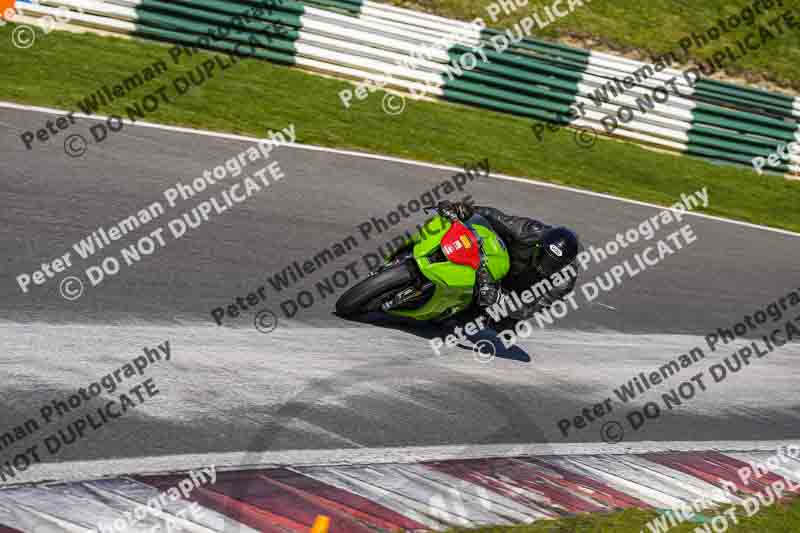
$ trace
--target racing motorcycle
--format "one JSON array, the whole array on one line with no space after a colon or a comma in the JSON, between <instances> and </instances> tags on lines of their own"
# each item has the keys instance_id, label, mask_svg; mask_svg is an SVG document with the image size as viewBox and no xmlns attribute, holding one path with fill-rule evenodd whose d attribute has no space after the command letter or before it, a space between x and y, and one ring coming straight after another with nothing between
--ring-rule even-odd
<instances>
[{"instance_id":1,"label":"racing motorcycle","mask_svg":"<svg viewBox=\"0 0 800 533\"><path fill-rule=\"evenodd\" d=\"M376 312L419 320L444 320L469 307L472 302L477 269L483 264L495 280L503 278L509 271L510 259L505 245L486 220L477 214L464 223L456 216L442 208L425 208L425 214L434 209L438 213L430 219L380 266L342 295L336 303L336 311L340 316L349 317Z\"/></svg>"}]
</instances>

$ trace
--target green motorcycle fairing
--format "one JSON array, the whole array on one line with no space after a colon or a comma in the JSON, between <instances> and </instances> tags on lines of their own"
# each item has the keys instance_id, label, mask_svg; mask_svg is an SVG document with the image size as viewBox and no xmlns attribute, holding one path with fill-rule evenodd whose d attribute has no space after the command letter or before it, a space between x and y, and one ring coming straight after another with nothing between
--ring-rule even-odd
<instances>
[{"instance_id":1,"label":"green motorcycle fairing","mask_svg":"<svg viewBox=\"0 0 800 533\"><path fill-rule=\"evenodd\" d=\"M476 271L469 266L448 262L431 262L430 256L440 249L442 240L452 225L450 221L437 215L428 221L421 230L413 235L411 239L414 244L413 256L423 276L434 284L434 293L426 303L417 309L396 309L387 311L388 314L421 320L441 319L466 309L472 303L474 286L476 281ZM500 280L508 273L510 266L510 259L504 243L494 231L485 225L475 223L467 226L478 237L489 272L495 280Z\"/></svg>"}]
</instances>

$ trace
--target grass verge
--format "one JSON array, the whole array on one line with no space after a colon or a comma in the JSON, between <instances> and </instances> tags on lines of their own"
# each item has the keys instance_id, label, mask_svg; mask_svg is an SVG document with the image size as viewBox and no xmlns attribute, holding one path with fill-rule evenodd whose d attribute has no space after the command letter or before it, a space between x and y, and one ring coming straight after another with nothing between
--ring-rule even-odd
<instances>
[{"instance_id":1,"label":"grass verge","mask_svg":"<svg viewBox=\"0 0 800 533\"><path fill-rule=\"evenodd\" d=\"M543 520L530 525L503 527L490 527L470 530L462 529L452 530L447 533L636 533L653 531L645 525L658 516L657 512L637 510L626 510L607 514L587 514L556 520ZM743 508L737 508L735 513L736 519L728 518L729 527L725 529L726 533L786 533L800 531L800 499L795 499L789 503L778 504L763 508L749 518ZM687 522L668 529L669 533L700 533L706 531L702 524ZM714 529L709 522L707 526L709 531L723 531L721 519L715 524L718 529ZM713 510L705 514L705 519L710 520L717 515Z\"/></svg>"},{"instance_id":2,"label":"grass verge","mask_svg":"<svg viewBox=\"0 0 800 533\"><path fill-rule=\"evenodd\" d=\"M673 51L682 59L687 55L681 51L679 40L692 37L692 32L703 34L717 25L721 17L725 23L732 14L740 17L744 8L753 6L756 0L705 0L701 3L682 0L662 0L658 2L643 2L639 0L582 0L574 2L561 2L557 8L565 13L569 4L582 6L531 35L536 38L557 38L567 36L591 36L615 49L636 49L652 55L658 55ZM735 76L747 74L756 79L764 79L800 90L800 25L793 29L770 22L791 8L797 13L800 3L796 0L773 0L771 9L754 12L754 27L743 22L734 29L725 24L728 32L702 46L694 45L689 49L689 57L696 60L707 61L718 51L724 51L726 46L738 50L735 43L762 26L775 36L772 40L768 38L758 51L752 52L727 67L728 73ZM394 4L423 10L451 18L470 20L480 17L491 27L506 28L537 11L543 23L549 20L543 8L553 6L553 0L532 0L522 7L496 11L495 21L485 9L498 0L391 0ZM514 6L524 2L512 2L505 3Z\"/></svg>"},{"instance_id":3,"label":"grass verge","mask_svg":"<svg viewBox=\"0 0 800 533\"><path fill-rule=\"evenodd\" d=\"M654 152L629 144L600 138L591 149L578 147L570 130L546 132L541 142L533 135L531 120L483 110L434 102L410 101L402 115L390 116L382 112L382 92L377 92L345 109L337 94L351 84L252 59L245 59L224 71L216 70L212 79L179 96L171 81L196 67L213 54L198 53L175 64L161 44L61 31L38 37L34 47L4 55L6 83L0 84L0 100L78 110L77 102L106 85L112 87L160 59L167 61L168 71L98 111L101 115L126 114L125 108L165 85L169 101L147 116L148 121L265 137L268 129L278 130L294 122L299 142L386 154L438 163L458 165L488 156L493 172L523 176L665 205L674 203L681 194L708 187L711 195L707 213L800 232L800 184L777 176L759 176L749 169L715 165L698 159ZM45 144L34 143L32 155L41 150L62 150L63 139L56 137ZM0 28L0 41L8 44L14 24ZM86 158L103 145L92 146Z\"/></svg>"}]
</instances>

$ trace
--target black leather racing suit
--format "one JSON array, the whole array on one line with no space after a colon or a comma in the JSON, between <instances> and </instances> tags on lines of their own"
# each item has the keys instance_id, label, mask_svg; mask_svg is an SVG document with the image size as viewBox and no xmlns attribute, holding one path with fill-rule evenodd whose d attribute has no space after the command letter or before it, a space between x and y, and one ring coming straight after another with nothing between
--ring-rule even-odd
<instances>
[{"instance_id":1,"label":"black leather racing suit","mask_svg":"<svg viewBox=\"0 0 800 533\"><path fill-rule=\"evenodd\" d=\"M514 291L520 294L543 280L545 276L537 270L536 256L542 233L551 227L537 220L531 218L508 215L495 208L478 206L472 206L472 212L486 220L505 243L510 257L510 271L499 283L503 293ZM536 311L548 307L554 302L561 299L572 292L576 283L578 267L574 260L571 268L563 269L560 278L564 282L557 286L558 276L549 276L553 288L546 292L536 301L512 313L510 318L517 320L528 318Z\"/></svg>"}]
</instances>

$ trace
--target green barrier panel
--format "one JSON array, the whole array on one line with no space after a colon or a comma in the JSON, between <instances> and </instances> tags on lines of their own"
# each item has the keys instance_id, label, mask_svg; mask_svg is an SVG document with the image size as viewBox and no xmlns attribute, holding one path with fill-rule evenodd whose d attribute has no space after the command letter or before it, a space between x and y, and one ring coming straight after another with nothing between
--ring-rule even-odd
<instances>
[{"instance_id":1,"label":"green barrier panel","mask_svg":"<svg viewBox=\"0 0 800 533\"><path fill-rule=\"evenodd\" d=\"M448 88L445 92L443 99L458 103L467 104L497 111L500 111L530 118L557 123L563 123L563 119L561 114L520 106L515 104L497 101L480 96Z\"/></svg>"},{"instance_id":2,"label":"green barrier panel","mask_svg":"<svg viewBox=\"0 0 800 533\"><path fill-rule=\"evenodd\" d=\"M711 147L724 148L730 152L750 156L748 157L763 156L767 156L772 153L777 149L778 145L757 147L743 142L728 141L722 140L711 135L703 135L692 128L687 134L689 137L689 145L702 145Z\"/></svg>"},{"instance_id":3,"label":"green barrier panel","mask_svg":"<svg viewBox=\"0 0 800 533\"><path fill-rule=\"evenodd\" d=\"M184 17L205 20L230 26L253 24L249 19L254 19L281 24L297 28L301 26L300 16L293 14L276 11L255 15L250 7L233 4L229 2L221 2L210 0L196 0L191 7L177 2L167 2L156 0L145 0L135 9L140 10L172 13ZM205 4L213 4L218 12L207 9L200 9Z\"/></svg>"},{"instance_id":4,"label":"green barrier panel","mask_svg":"<svg viewBox=\"0 0 800 533\"><path fill-rule=\"evenodd\" d=\"M334 0L304 0L303 4L309 4L315 7L319 7L324 9L332 7L338 9L345 11L349 14L356 16L360 15L360 6L356 6L345 2Z\"/></svg>"},{"instance_id":5,"label":"green barrier panel","mask_svg":"<svg viewBox=\"0 0 800 533\"><path fill-rule=\"evenodd\" d=\"M356 11L356 12L360 13L363 6L363 2L359 0L332 0L340 4L347 6L347 9ZM309 3L324 3L330 0L302 0L302 3L306 4Z\"/></svg>"},{"instance_id":6,"label":"green barrier panel","mask_svg":"<svg viewBox=\"0 0 800 533\"><path fill-rule=\"evenodd\" d=\"M700 87L706 93L711 92L725 99L730 98L741 98L753 103L753 105L766 105L778 107L783 115L791 116L794 112L791 103L761 96L727 87L720 87L716 85L711 85L704 82L709 80L702 80L697 83L697 87Z\"/></svg>"},{"instance_id":7,"label":"green barrier panel","mask_svg":"<svg viewBox=\"0 0 800 533\"><path fill-rule=\"evenodd\" d=\"M577 60L582 59L588 63L589 52L585 50L565 45L524 37L520 45L525 45L531 49L546 51L551 54L556 55L556 54L571 57ZM490 28L485 28L481 32L487 39L496 35L504 34L504 31Z\"/></svg>"},{"instance_id":8,"label":"green barrier panel","mask_svg":"<svg viewBox=\"0 0 800 533\"><path fill-rule=\"evenodd\" d=\"M569 105L575 103L575 93L568 91L560 91L552 89L548 89L507 79L502 77L489 75L479 71L465 71L462 76L454 77L454 81L461 79L489 85L494 85L503 88L514 89L522 93L560 101ZM445 74L445 85L450 83Z\"/></svg>"},{"instance_id":9,"label":"green barrier panel","mask_svg":"<svg viewBox=\"0 0 800 533\"><path fill-rule=\"evenodd\" d=\"M787 131L794 132L797 128L797 123L793 121L788 121L780 118L776 118L756 113L731 109L712 104L698 102L694 112L705 112L722 116L732 120L737 120L746 123L751 123L772 128L779 131Z\"/></svg>"},{"instance_id":10,"label":"green barrier panel","mask_svg":"<svg viewBox=\"0 0 800 533\"><path fill-rule=\"evenodd\" d=\"M762 89L755 87L737 85L727 82L711 79L703 79L711 86L715 86L721 90L727 89L731 89L752 94L754 96L761 96L777 100L783 103L791 104L795 101L794 97L775 92Z\"/></svg>"},{"instance_id":11,"label":"green barrier panel","mask_svg":"<svg viewBox=\"0 0 800 533\"><path fill-rule=\"evenodd\" d=\"M293 0L188 0L173 0L173 3L180 3L192 7L204 7L208 9L215 9L225 11L232 8L241 9L249 9L253 11L260 10L261 12L272 13L279 11L300 15L304 14L305 10L304 5L300 2Z\"/></svg>"},{"instance_id":12,"label":"green barrier panel","mask_svg":"<svg viewBox=\"0 0 800 533\"><path fill-rule=\"evenodd\" d=\"M779 99L771 98L730 87L724 87L714 84L708 82L712 80L704 79L698 79L694 87L696 90L715 95L720 98L736 98L771 106L775 106L788 112L792 110L791 102L787 102Z\"/></svg>"},{"instance_id":13,"label":"green barrier panel","mask_svg":"<svg viewBox=\"0 0 800 533\"><path fill-rule=\"evenodd\" d=\"M581 50L576 49L571 51L566 51L550 47L532 43L525 39L516 42L508 36L506 32L484 29L481 33L481 39L491 47L490 40L494 36L502 35L509 39L511 49L523 53L533 52L544 57L573 62L578 65L584 67L588 65L588 61L589 53Z\"/></svg>"},{"instance_id":14,"label":"green barrier panel","mask_svg":"<svg viewBox=\"0 0 800 533\"><path fill-rule=\"evenodd\" d=\"M553 76L557 76L576 83L582 81L583 76L583 72L569 70L548 65L532 57L515 54L498 53L492 50L483 50L487 57L501 64L522 68L536 72L543 72ZM454 45L448 51L463 54L471 53L471 48L461 45Z\"/></svg>"},{"instance_id":15,"label":"green barrier panel","mask_svg":"<svg viewBox=\"0 0 800 533\"><path fill-rule=\"evenodd\" d=\"M294 55L287 54L265 50L258 48L252 49L248 46L242 47L240 43L235 43L224 40L213 42L207 47L212 50L248 57L256 57L289 66L296 66ZM133 34L154 39L194 47L201 47L199 36L187 33L167 30L142 24L137 24Z\"/></svg>"},{"instance_id":16,"label":"green barrier panel","mask_svg":"<svg viewBox=\"0 0 800 533\"><path fill-rule=\"evenodd\" d=\"M704 88L699 89L695 86L695 91L692 97L699 101L722 106L734 106L737 110L744 111L757 112L783 118L793 120L797 120L785 106L776 106L772 104L767 104L751 100L741 97L726 95L710 92Z\"/></svg>"},{"instance_id":17,"label":"green barrier panel","mask_svg":"<svg viewBox=\"0 0 800 533\"><path fill-rule=\"evenodd\" d=\"M237 29L228 29L225 35L209 36L210 32L219 28L220 26L162 14L148 10L142 4L136 11L141 24L156 28L160 28L185 34L197 34L196 45L205 48L210 47L214 42L222 40L237 41L241 44L248 44L248 49L258 46L293 55L296 53L292 40L280 38L273 36L265 36L262 32L243 32ZM206 14L205 18L215 24L225 24L229 21L226 16ZM162 3L152 0L152 3Z\"/></svg>"},{"instance_id":18,"label":"green barrier panel","mask_svg":"<svg viewBox=\"0 0 800 533\"><path fill-rule=\"evenodd\" d=\"M477 65L476 69L482 72L490 72L503 75L523 81L538 83L554 89L560 89L562 93L566 93L575 96L578 92L578 85L575 83L551 77L544 76L530 72L524 69L509 67L494 63L485 61L476 56L477 61ZM454 52L452 48L448 53L452 62L460 66L459 62L465 53ZM454 77L458 77L458 69L452 69ZM469 71L463 69L464 75ZM445 78L448 76L443 74L442 77ZM534 90L535 86L529 89Z\"/></svg>"},{"instance_id":19,"label":"green barrier panel","mask_svg":"<svg viewBox=\"0 0 800 533\"><path fill-rule=\"evenodd\" d=\"M734 162L742 164L746 166L752 166L751 158L747 158L747 157L702 147L694 145L691 145L683 152L690 155L696 155L702 157L722 160ZM787 165L781 165L774 167L768 165L767 167L784 172L788 172L789 170Z\"/></svg>"},{"instance_id":20,"label":"green barrier panel","mask_svg":"<svg viewBox=\"0 0 800 533\"><path fill-rule=\"evenodd\" d=\"M766 148L772 151L782 143L776 139L759 136L754 136L745 133L722 129L697 123L693 123L687 133L692 132L715 138L726 139L758 148Z\"/></svg>"},{"instance_id":21,"label":"green barrier panel","mask_svg":"<svg viewBox=\"0 0 800 533\"><path fill-rule=\"evenodd\" d=\"M721 118L716 114L709 113L699 108L693 111L694 122L707 124L745 133L759 134L767 137L785 141L789 141L794 140L794 134L792 129L783 130L776 128L770 128L746 122Z\"/></svg>"},{"instance_id":22,"label":"green barrier panel","mask_svg":"<svg viewBox=\"0 0 800 533\"><path fill-rule=\"evenodd\" d=\"M569 113L569 105L564 104L560 104L547 100L530 97L511 92L459 80L455 80L445 85L442 89L446 92L453 89L483 97L490 97L513 104L525 104L546 111L552 111L557 114L565 115Z\"/></svg>"}]
</instances>

